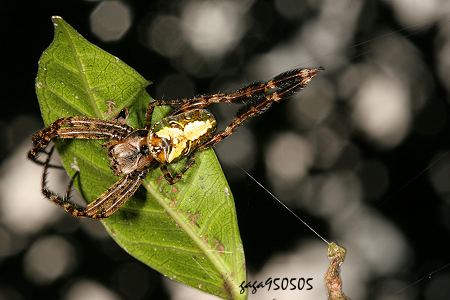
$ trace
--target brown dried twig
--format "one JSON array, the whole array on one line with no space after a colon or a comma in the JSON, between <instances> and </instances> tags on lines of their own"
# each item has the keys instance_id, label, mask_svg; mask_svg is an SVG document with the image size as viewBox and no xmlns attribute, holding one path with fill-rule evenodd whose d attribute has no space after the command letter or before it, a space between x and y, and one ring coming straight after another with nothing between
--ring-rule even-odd
<instances>
[{"instance_id":1,"label":"brown dried twig","mask_svg":"<svg viewBox=\"0 0 450 300\"><path fill-rule=\"evenodd\" d=\"M346 249L340 246L333 242L330 242L328 248L328 257L330 261L328 269L325 275L325 279L326 285L328 292L328 300L351 300L342 292L342 280L340 274L340 266L344 261L346 253Z\"/></svg>"}]
</instances>

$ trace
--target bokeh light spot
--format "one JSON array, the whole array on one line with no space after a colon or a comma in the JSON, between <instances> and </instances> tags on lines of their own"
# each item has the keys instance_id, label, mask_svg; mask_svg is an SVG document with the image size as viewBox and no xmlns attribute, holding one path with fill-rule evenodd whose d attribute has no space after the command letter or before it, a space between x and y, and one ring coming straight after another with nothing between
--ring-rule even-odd
<instances>
[{"instance_id":1,"label":"bokeh light spot","mask_svg":"<svg viewBox=\"0 0 450 300\"><path fill-rule=\"evenodd\" d=\"M112 1L103 1L97 5L97 6L91 14L90 19L91 31L102 40L107 42L112 41L116 41L122 38L129 29L131 25L132 19L130 8L122 2L114 0Z\"/></svg>"},{"instance_id":2,"label":"bokeh light spot","mask_svg":"<svg viewBox=\"0 0 450 300\"><path fill-rule=\"evenodd\" d=\"M47 284L64 275L70 272L75 265L75 251L71 244L61 237L55 236L51 236L42 238L33 243L26 254L24 260L24 264L25 274L27 274L28 278L38 284Z\"/></svg>"},{"instance_id":3,"label":"bokeh light spot","mask_svg":"<svg viewBox=\"0 0 450 300\"><path fill-rule=\"evenodd\" d=\"M412 254L408 245L401 232L385 218L376 212L368 208L356 210L349 214L345 220L340 220L340 226L334 226L334 228L346 236L347 242L342 243L357 246L360 250L366 261L369 265L369 269L377 275L385 275L400 269L404 267L411 258Z\"/></svg>"},{"instance_id":4,"label":"bokeh light spot","mask_svg":"<svg viewBox=\"0 0 450 300\"><path fill-rule=\"evenodd\" d=\"M319 79L314 81L303 91L299 94L296 94L288 103L288 117L293 123L298 125L302 128L311 128L318 125L324 121L331 113L333 111L335 94L332 86L328 81Z\"/></svg>"},{"instance_id":5,"label":"bokeh light spot","mask_svg":"<svg viewBox=\"0 0 450 300\"><path fill-rule=\"evenodd\" d=\"M64 298L64 300L120 300L121 298L111 290L96 282L91 280L79 280L71 286Z\"/></svg>"},{"instance_id":6,"label":"bokeh light spot","mask_svg":"<svg viewBox=\"0 0 450 300\"><path fill-rule=\"evenodd\" d=\"M318 191L316 202L312 204L311 210L318 214L328 217L338 216L342 211L348 211L351 206L354 206L361 201L362 191L360 182L353 172L340 172L327 176L325 176L321 182Z\"/></svg>"},{"instance_id":7,"label":"bokeh light spot","mask_svg":"<svg viewBox=\"0 0 450 300\"><path fill-rule=\"evenodd\" d=\"M174 16L166 15L158 15L154 20L148 28L147 33L148 40L147 42L151 47L153 49L160 54L167 57L173 57L179 55L183 51L184 47L184 40L183 36L181 32L180 22L178 18Z\"/></svg>"},{"instance_id":8,"label":"bokeh light spot","mask_svg":"<svg viewBox=\"0 0 450 300\"><path fill-rule=\"evenodd\" d=\"M381 146L388 147L392 147L401 142L408 132L411 118L410 103L408 91L401 82L391 77L387 75L374 75L368 78L361 86L357 94L353 99L353 110L352 117L356 126L360 128L369 138L373 140Z\"/></svg>"},{"instance_id":9,"label":"bokeh light spot","mask_svg":"<svg viewBox=\"0 0 450 300\"><path fill-rule=\"evenodd\" d=\"M242 8L242 3L238 1L190 1L184 6L181 18L184 36L191 46L202 55L213 57L220 57L233 48L240 39L245 31L244 12Z\"/></svg>"},{"instance_id":10,"label":"bokeh light spot","mask_svg":"<svg viewBox=\"0 0 450 300\"><path fill-rule=\"evenodd\" d=\"M41 192L41 185L42 167L29 161L25 155L30 148L29 137L25 141L18 145L13 154L4 162L0 168L0 191L2 195L0 199L0 221L7 226L7 228L17 234L25 235L37 232L47 225L55 221L62 216L62 210L51 202L44 198ZM57 172L50 172L49 183L59 182L55 176L62 174Z\"/></svg>"},{"instance_id":11,"label":"bokeh light spot","mask_svg":"<svg viewBox=\"0 0 450 300\"><path fill-rule=\"evenodd\" d=\"M255 149L256 145L254 135L247 128L243 127L238 130L232 135L223 143L220 143L215 147L221 162L231 168L239 166L247 170L251 169L253 166L255 158L254 157Z\"/></svg>"},{"instance_id":12,"label":"bokeh light spot","mask_svg":"<svg viewBox=\"0 0 450 300\"><path fill-rule=\"evenodd\" d=\"M313 161L314 154L308 141L297 134L291 133L284 133L273 137L265 154L265 163L268 173L268 178L277 185L279 184L283 185L300 181L306 174Z\"/></svg>"},{"instance_id":13,"label":"bokeh light spot","mask_svg":"<svg viewBox=\"0 0 450 300\"><path fill-rule=\"evenodd\" d=\"M434 22L441 12L442 1L438 0L428 0L424 1L420 0L385 0L385 2L389 3L393 8L399 19L405 26L413 26L416 28L429 26L433 22Z\"/></svg>"}]
</instances>

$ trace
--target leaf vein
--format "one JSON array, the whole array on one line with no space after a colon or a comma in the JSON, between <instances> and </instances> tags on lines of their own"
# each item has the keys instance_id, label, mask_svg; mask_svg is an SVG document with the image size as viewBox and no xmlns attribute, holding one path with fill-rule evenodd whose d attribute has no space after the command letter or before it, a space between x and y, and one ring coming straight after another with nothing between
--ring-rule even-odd
<instances>
[{"instance_id":1,"label":"leaf vein","mask_svg":"<svg viewBox=\"0 0 450 300\"><path fill-rule=\"evenodd\" d=\"M84 69L86 68L85 67L82 61L81 61L79 53L78 53L73 40L71 36L65 27L66 26L62 26L64 27L67 39L69 41L69 45L73 53L76 62L78 67L80 77L83 85L88 96L88 98L95 113L98 118L104 119L104 117L98 106L96 102L93 94L89 87L89 85ZM94 58L95 60L95 55Z\"/></svg>"}]
</instances>

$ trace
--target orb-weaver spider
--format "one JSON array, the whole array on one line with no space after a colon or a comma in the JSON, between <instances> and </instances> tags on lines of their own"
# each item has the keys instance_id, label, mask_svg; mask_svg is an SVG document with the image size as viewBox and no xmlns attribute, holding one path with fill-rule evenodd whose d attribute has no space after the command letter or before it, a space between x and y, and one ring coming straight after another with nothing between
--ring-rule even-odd
<instances>
[{"instance_id":1,"label":"orb-weaver spider","mask_svg":"<svg viewBox=\"0 0 450 300\"><path fill-rule=\"evenodd\" d=\"M233 133L236 128L246 120L264 112L275 102L279 102L306 86L321 68L306 68L291 70L278 75L266 82L256 82L234 92L198 96L190 99L156 100L149 104L146 114L146 125L144 129L135 129L116 119L112 121L77 116L58 119L49 126L35 133L32 138L33 145L27 156L32 160L44 166L42 182L42 191L45 197L62 207L73 216L97 219L109 217L134 194L149 171L159 166L167 181L172 184L179 180L194 162L193 155L196 151L200 151L211 147ZM103 145L108 149L108 155L111 161L111 167L115 174L123 176L99 197L84 208L69 201L75 173L64 196L59 196L48 188L46 183L48 167L56 167L49 164L53 148L48 153L44 150L53 138L68 139L91 139L110 140ZM214 103L223 103L221 102L245 104L232 121L223 131L215 133L216 121L213 115L204 108ZM173 112L153 125L150 124L153 108L162 105L168 105L174 108ZM167 170L167 165L186 157L185 167L177 175L173 175ZM40 152L48 154L46 161L37 160Z\"/></svg>"}]
</instances>

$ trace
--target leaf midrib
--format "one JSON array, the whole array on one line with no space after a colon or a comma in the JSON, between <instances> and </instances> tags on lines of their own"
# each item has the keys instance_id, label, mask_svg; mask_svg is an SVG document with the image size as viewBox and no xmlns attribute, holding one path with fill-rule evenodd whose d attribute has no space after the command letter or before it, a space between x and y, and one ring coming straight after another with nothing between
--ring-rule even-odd
<instances>
[{"instance_id":1,"label":"leaf midrib","mask_svg":"<svg viewBox=\"0 0 450 300\"><path fill-rule=\"evenodd\" d=\"M225 292L231 291L231 295L232 299L238 299L239 292L236 288L235 282L231 279L230 273L228 269L223 263L221 259L212 251L207 247L202 239L197 235L189 224L175 211L164 200L164 198L153 189L149 180L150 179L146 179L142 182L146 189L153 197L164 209L167 213L185 232L200 249L202 252L209 260L216 269L222 276L227 286L231 287L230 290L221 287Z\"/></svg>"},{"instance_id":2,"label":"leaf midrib","mask_svg":"<svg viewBox=\"0 0 450 300\"><path fill-rule=\"evenodd\" d=\"M69 46L75 58L75 61L77 65L79 75L81 79L90 103L94 110L96 117L103 119L104 117L97 104L94 98L94 97L93 93L89 87L89 84L83 69L84 64L81 61L79 53L78 53L74 43L71 36L67 31L65 25L60 22L58 22L54 20L54 24L58 26L62 26L65 32L65 35L67 38Z\"/></svg>"}]
</instances>

